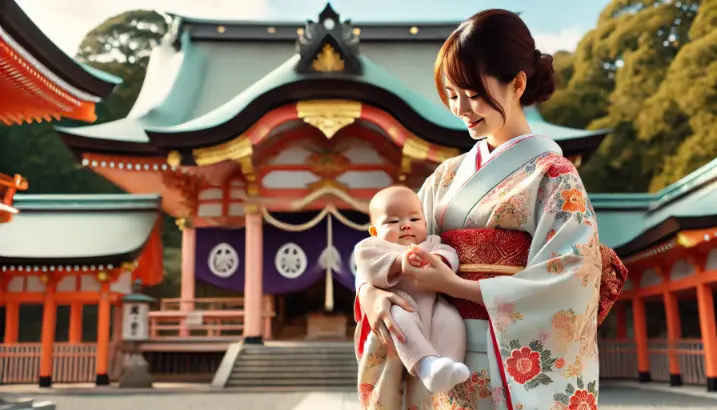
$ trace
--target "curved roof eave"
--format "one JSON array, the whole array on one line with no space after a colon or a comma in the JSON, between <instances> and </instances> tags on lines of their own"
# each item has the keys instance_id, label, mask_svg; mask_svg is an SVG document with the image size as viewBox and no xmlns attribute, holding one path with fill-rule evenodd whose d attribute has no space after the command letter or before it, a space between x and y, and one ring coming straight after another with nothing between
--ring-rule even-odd
<instances>
[{"instance_id":1,"label":"curved roof eave","mask_svg":"<svg viewBox=\"0 0 717 410\"><path fill-rule=\"evenodd\" d=\"M311 75L300 75L293 70L300 56L296 55L255 83L233 99L209 113L181 124L169 127L147 127L146 131L152 143L167 148L191 148L221 143L247 129L267 111L280 105L307 99L352 99L383 108L404 124L409 130L430 142L466 150L474 144L461 121L455 117L444 107L435 104L416 93L393 76L364 56L360 57L364 68L363 76L337 75L333 76ZM535 132L551 136L558 141L567 155L597 148L608 130L576 130L549 124L540 118L530 123Z\"/></svg>"},{"instance_id":2,"label":"curved roof eave","mask_svg":"<svg viewBox=\"0 0 717 410\"><path fill-rule=\"evenodd\" d=\"M685 183L701 179L690 175L655 194L606 194L591 196L597 198L593 204L596 210L601 237L608 246L612 246L622 255L629 255L640 251L669 238L682 230L706 228L717 225L717 212L713 205L717 200L717 182L705 183L698 187L692 187L691 192L683 193L681 197L668 202L664 201L664 196L673 192ZM659 208L654 204L660 204Z\"/></svg>"},{"instance_id":3,"label":"curved roof eave","mask_svg":"<svg viewBox=\"0 0 717 410\"><path fill-rule=\"evenodd\" d=\"M127 117L101 124L72 127L54 127L69 147L76 151L82 150L96 152L154 153L154 148L150 145L145 129L148 125L171 125L180 123L191 113L196 93L204 83L200 80L203 76L201 61L193 55L197 51L191 44L187 33L181 37L182 45L179 51L174 48L169 37L165 36L159 45L153 49L141 91L136 101Z\"/></svg>"},{"instance_id":4,"label":"curved roof eave","mask_svg":"<svg viewBox=\"0 0 717 410\"><path fill-rule=\"evenodd\" d=\"M97 70L88 70L75 60L66 54L60 49L39 29L14 0L0 0L0 25L28 52L42 64L69 84L92 95L103 99L108 97L113 91L117 83L115 77Z\"/></svg>"},{"instance_id":5,"label":"curved roof eave","mask_svg":"<svg viewBox=\"0 0 717 410\"><path fill-rule=\"evenodd\" d=\"M116 194L112 195L15 195L15 205L20 212L14 219L13 223L0 225L0 264L115 264L134 259L139 256L148 240L160 215L161 198L157 195L140 195ZM67 241L67 232L73 232L73 241ZM102 226L103 235L97 236L97 226Z\"/></svg>"}]
</instances>

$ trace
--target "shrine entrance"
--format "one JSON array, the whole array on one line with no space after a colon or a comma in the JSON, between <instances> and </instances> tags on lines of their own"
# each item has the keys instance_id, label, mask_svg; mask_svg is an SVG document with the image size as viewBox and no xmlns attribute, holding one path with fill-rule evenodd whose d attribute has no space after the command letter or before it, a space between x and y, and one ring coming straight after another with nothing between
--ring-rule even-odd
<instances>
[{"instance_id":1,"label":"shrine entrance","mask_svg":"<svg viewBox=\"0 0 717 410\"><path fill-rule=\"evenodd\" d=\"M326 280L320 280L304 290L275 296L276 303L275 334L277 340L337 339L352 339L355 326L353 315L354 292L343 286L334 279L333 284L333 309L329 312L325 310ZM321 336L312 334L312 329L315 324L332 328L321 330L322 333L335 333L335 336ZM346 330L340 332L341 327Z\"/></svg>"}]
</instances>

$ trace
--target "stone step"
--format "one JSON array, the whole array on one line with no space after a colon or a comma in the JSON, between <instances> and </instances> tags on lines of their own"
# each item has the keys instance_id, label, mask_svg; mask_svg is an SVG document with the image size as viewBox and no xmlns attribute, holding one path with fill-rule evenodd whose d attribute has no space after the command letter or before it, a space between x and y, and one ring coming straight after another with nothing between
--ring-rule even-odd
<instances>
[{"instance_id":1,"label":"stone step","mask_svg":"<svg viewBox=\"0 0 717 410\"><path fill-rule=\"evenodd\" d=\"M356 384L351 385L340 386L315 386L311 387L303 386L269 386L265 385L261 386L232 386L228 385L224 388L230 389L232 392L243 393L280 393L303 392L339 392L343 393L348 392L352 393L356 391Z\"/></svg>"},{"instance_id":2,"label":"stone step","mask_svg":"<svg viewBox=\"0 0 717 410\"><path fill-rule=\"evenodd\" d=\"M277 372L284 371L288 369L292 370L311 371L315 371L323 369L335 371L336 370L356 371L359 367L355 364L345 365L333 365L311 364L298 364L290 366L276 364L272 366L267 366L261 363L236 363L233 368L234 372L262 371L273 372Z\"/></svg>"},{"instance_id":3,"label":"stone step","mask_svg":"<svg viewBox=\"0 0 717 410\"><path fill-rule=\"evenodd\" d=\"M291 348L283 349L270 348L264 349L260 349L254 348L252 349L242 348L242 354L262 354L293 355L314 354L337 355L354 355L354 350L338 349L295 349Z\"/></svg>"},{"instance_id":4,"label":"stone step","mask_svg":"<svg viewBox=\"0 0 717 410\"><path fill-rule=\"evenodd\" d=\"M296 360L326 360L330 361L337 360L351 360L356 361L355 356L344 354L328 354L314 353L292 354L253 353L248 354L242 351L239 356L243 360L249 359L256 360L265 360L270 361L283 360L287 360L291 361Z\"/></svg>"},{"instance_id":5,"label":"stone step","mask_svg":"<svg viewBox=\"0 0 717 410\"><path fill-rule=\"evenodd\" d=\"M265 392L278 391L323 391L327 389L335 389L339 391L355 391L356 387L358 367L351 343L285 343L280 345L242 345L234 362L227 371L224 386L237 391L261 391Z\"/></svg>"},{"instance_id":6,"label":"stone step","mask_svg":"<svg viewBox=\"0 0 717 410\"><path fill-rule=\"evenodd\" d=\"M49 401L37 402L30 398L26 398L10 399L5 398L0 400L0 410L55 410L55 404Z\"/></svg>"},{"instance_id":7,"label":"stone step","mask_svg":"<svg viewBox=\"0 0 717 410\"><path fill-rule=\"evenodd\" d=\"M232 387L250 387L273 386L292 386L297 387L301 386L310 387L339 386L356 386L356 382L355 378L334 378L312 379L299 378L287 379L260 379L256 378L248 380L242 379L236 379L230 378L227 383L227 386Z\"/></svg>"},{"instance_id":8,"label":"stone step","mask_svg":"<svg viewBox=\"0 0 717 410\"><path fill-rule=\"evenodd\" d=\"M345 364L356 363L356 359L349 357L336 357L314 356L300 356L292 357L276 356L272 357L260 356L248 356L240 355L236 362L243 363L264 363L273 365L283 363L284 365L288 362L295 363L334 363Z\"/></svg>"},{"instance_id":9,"label":"stone step","mask_svg":"<svg viewBox=\"0 0 717 410\"><path fill-rule=\"evenodd\" d=\"M234 379L246 379L268 377L277 379L296 378L316 379L319 378L328 378L356 377L357 371L353 369L341 370L316 369L312 371L308 371L301 369L292 369L291 370L281 369L273 371L259 370L251 370L235 371L230 377Z\"/></svg>"}]
</instances>

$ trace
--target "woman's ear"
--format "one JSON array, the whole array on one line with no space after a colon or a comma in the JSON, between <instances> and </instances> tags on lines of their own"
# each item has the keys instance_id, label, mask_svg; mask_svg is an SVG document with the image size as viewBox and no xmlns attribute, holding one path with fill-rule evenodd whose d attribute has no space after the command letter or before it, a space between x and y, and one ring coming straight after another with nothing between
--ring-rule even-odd
<instances>
[{"instance_id":1,"label":"woman's ear","mask_svg":"<svg viewBox=\"0 0 717 410\"><path fill-rule=\"evenodd\" d=\"M373 225L369 227L368 231L371 236L377 236L377 231L375 227Z\"/></svg>"},{"instance_id":2,"label":"woman's ear","mask_svg":"<svg viewBox=\"0 0 717 410\"><path fill-rule=\"evenodd\" d=\"M515 77L512 83L513 89L513 93L516 99L520 99L525 91L527 84L527 76L524 71L520 71Z\"/></svg>"}]
</instances>

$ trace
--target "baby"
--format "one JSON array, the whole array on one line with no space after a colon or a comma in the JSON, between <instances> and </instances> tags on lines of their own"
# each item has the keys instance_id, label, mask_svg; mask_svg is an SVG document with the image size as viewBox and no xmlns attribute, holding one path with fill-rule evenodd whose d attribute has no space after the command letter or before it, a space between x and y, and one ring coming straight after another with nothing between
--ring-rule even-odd
<instances>
[{"instance_id":1,"label":"baby","mask_svg":"<svg viewBox=\"0 0 717 410\"><path fill-rule=\"evenodd\" d=\"M355 258L358 276L375 286L384 289L390 289L406 299L416 311L410 312L394 304L390 312L407 340L403 343L392 337L398 355L405 367L411 374L420 378L428 390L434 393L447 391L457 384L466 381L470 375L469 370L463 362L466 346L466 333L465 326L457 310L434 292L420 291L413 286L409 280L401 280L403 253L408 253L409 264L419 267L427 263L410 249L413 244L439 256L455 272L458 267L458 257L455 250L441 243L440 236L428 235L419 197L407 187L392 186L377 193L370 202L369 211L372 225L369 230L371 237L361 241L355 246Z\"/></svg>"}]
</instances>

